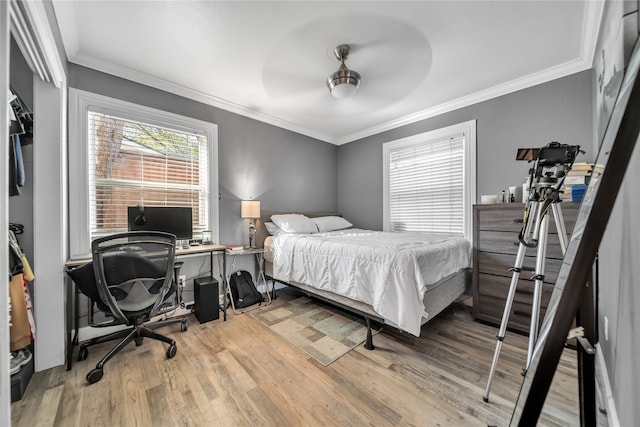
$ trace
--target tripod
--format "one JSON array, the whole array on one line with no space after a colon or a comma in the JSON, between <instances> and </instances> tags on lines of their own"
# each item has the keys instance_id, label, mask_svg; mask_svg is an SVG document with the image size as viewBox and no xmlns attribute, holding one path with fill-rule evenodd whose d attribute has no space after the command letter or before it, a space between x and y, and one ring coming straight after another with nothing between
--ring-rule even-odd
<instances>
[{"instance_id":1,"label":"tripod","mask_svg":"<svg viewBox=\"0 0 640 427\"><path fill-rule=\"evenodd\" d=\"M535 271L533 277L534 281L534 289L526 366L523 371L523 375L526 373L532 358L534 348L538 335L539 316L543 285L548 232L549 208L552 210L563 256L566 251L567 245L567 234L560 206L559 191L544 180L540 180L533 188L535 192L531 194L525 212L525 221L519 236L519 245L514 266L510 269L513 273L498 334L496 347L486 389L482 399L488 403L491 384L494 375L505 334L525 254L528 247L537 249ZM526 240L531 233L531 241Z\"/></svg>"}]
</instances>

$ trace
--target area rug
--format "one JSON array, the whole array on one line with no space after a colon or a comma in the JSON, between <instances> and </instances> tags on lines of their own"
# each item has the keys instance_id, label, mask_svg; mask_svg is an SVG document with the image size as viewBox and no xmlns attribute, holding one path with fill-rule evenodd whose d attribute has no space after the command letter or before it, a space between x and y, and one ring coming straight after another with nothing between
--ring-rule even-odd
<instances>
[{"instance_id":1,"label":"area rug","mask_svg":"<svg viewBox=\"0 0 640 427\"><path fill-rule=\"evenodd\" d=\"M365 341L367 330L363 320L329 306L320 303L306 297L299 297L274 306L254 311L250 314L275 332L293 344L325 366L327 366Z\"/></svg>"}]
</instances>

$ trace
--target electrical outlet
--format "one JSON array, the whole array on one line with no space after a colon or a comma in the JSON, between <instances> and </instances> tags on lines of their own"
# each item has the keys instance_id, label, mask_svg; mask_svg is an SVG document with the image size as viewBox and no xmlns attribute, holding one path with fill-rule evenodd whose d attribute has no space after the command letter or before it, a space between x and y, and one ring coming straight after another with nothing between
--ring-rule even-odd
<instances>
[{"instance_id":1,"label":"electrical outlet","mask_svg":"<svg viewBox=\"0 0 640 427\"><path fill-rule=\"evenodd\" d=\"M178 286L181 288L185 286L186 282L186 276L184 275L179 275L178 278Z\"/></svg>"}]
</instances>

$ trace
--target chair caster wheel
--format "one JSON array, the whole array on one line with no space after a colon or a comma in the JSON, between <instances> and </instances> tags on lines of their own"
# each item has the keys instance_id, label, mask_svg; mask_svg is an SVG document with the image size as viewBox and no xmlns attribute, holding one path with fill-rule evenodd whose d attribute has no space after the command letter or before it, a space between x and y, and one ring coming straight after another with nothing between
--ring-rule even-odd
<instances>
[{"instance_id":1,"label":"chair caster wheel","mask_svg":"<svg viewBox=\"0 0 640 427\"><path fill-rule=\"evenodd\" d=\"M103 369L101 368L95 368L87 374L86 379L88 383L93 384L97 382L102 378L103 374Z\"/></svg>"},{"instance_id":2,"label":"chair caster wheel","mask_svg":"<svg viewBox=\"0 0 640 427\"><path fill-rule=\"evenodd\" d=\"M173 345L170 345L166 352L166 357L170 359L174 357L176 355L177 351L177 347L174 343Z\"/></svg>"},{"instance_id":3,"label":"chair caster wheel","mask_svg":"<svg viewBox=\"0 0 640 427\"><path fill-rule=\"evenodd\" d=\"M188 330L188 324L186 320L185 321L181 323L181 332L184 332Z\"/></svg>"},{"instance_id":4,"label":"chair caster wheel","mask_svg":"<svg viewBox=\"0 0 640 427\"><path fill-rule=\"evenodd\" d=\"M77 355L77 360L80 361L86 360L88 356L88 349L85 347L80 347L80 348Z\"/></svg>"},{"instance_id":5,"label":"chair caster wheel","mask_svg":"<svg viewBox=\"0 0 640 427\"><path fill-rule=\"evenodd\" d=\"M136 346L138 346L142 345L143 341L143 337L137 337L136 336L135 341Z\"/></svg>"}]
</instances>

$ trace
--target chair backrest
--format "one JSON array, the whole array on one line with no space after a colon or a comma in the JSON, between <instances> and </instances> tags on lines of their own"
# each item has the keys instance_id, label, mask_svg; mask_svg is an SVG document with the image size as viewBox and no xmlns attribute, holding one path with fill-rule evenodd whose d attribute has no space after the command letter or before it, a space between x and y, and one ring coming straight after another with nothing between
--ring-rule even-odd
<instances>
[{"instance_id":1,"label":"chair backrest","mask_svg":"<svg viewBox=\"0 0 640 427\"><path fill-rule=\"evenodd\" d=\"M146 320L154 315L160 308L173 285L173 269L175 257L175 247L176 237L169 233L146 231L122 233L96 239L92 243L93 266L98 292L102 301L110 310L114 317L123 323L130 323L136 319Z\"/></svg>"}]
</instances>

